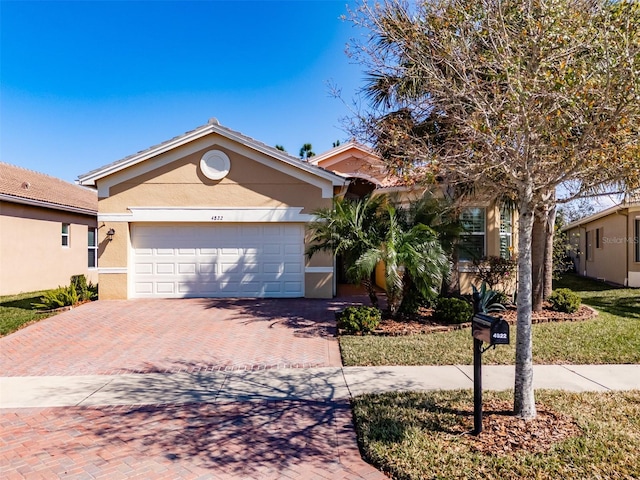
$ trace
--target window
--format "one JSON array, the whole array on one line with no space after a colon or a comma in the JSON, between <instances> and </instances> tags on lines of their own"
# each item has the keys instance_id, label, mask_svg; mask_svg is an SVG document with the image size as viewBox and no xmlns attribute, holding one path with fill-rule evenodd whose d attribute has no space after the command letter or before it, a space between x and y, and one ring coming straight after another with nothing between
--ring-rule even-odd
<instances>
[{"instance_id":1,"label":"window","mask_svg":"<svg viewBox=\"0 0 640 480\"><path fill-rule=\"evenodd\" d=\"M602 248L601 238L602 234L602 229L598 228L597 227L595 235L596 247L598 249Z\"/></svg>"},{"instance_id":2,"label":"window","mask_svg":"<svg viewBox=\"0 0 640 480\"><path fill-rule=\"evenodd\" d=\"M486 213L484 208L474 207L476 208L466 208L462 210L461 217L461 222L465 232L460 236L459 252L459 260L464 261L470 261L481 258L485 256Z\"/></svg>"},{"instance_id":3,"label":"window","mask_svg":"<svg viewBox=\"0 0 640 480\"><path fill-rule=\"evenodd\" d=\"M502 208L500 214L500 257L507 259L511 258L513 251L513 211L507 208Z\"/></svg>"},{"instance_id":4,"label":"window","mask_svg":"<svg viewBox=\"0 0 640 480\"><path fill-rule=\"evenodd\" d=\"M69 246L70 232L70 225L66 223L63 223L62 225L61 240L61 244L64 248Z\"/></svg>"},{"instance_id":5,"label":"window","mask_svg":"<svg viewBox=\"0 0 640 480\"><path fill-rule=\"evenodd\" d=\"M635 233L634 237L635 249L635 260L636 262L640 262L640 219L635 219Z\"/></svg>"},{"instance_id":6,"label":"window","mask_svg":"<svg viewBox=\"0 0 640 480\"><path fill-rule=\"evenodd\" d=\"M97 242L97 229L93 227L88 227L88 268L97 268L97 255L98 251Z\"/></svg>"},{"instance_id":7,"label":"window","mask_svg":"<svg viewBox=\"0 0 640 480\"><path fill-rule=\"evenodd\" d=\"M593 256L592 247L591 243L592 231L586 231L585 236L585 252L586 260L589 261L593 260Z\"/></svg>"}]
</instances>

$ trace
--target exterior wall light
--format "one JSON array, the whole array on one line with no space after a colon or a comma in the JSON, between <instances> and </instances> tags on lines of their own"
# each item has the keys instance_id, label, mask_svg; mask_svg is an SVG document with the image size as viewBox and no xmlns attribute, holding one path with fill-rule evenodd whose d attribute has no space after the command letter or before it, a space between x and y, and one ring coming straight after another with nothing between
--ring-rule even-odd
<instances>
[{"instance_id":1,"label":"exterior wall light","mask_svg":"<svg viewBox=\"0 0 640 480\"><path fill-rule=\"evenodd\" d=\"M112 228L110 228L106 233L108 241L112 241L113 237L115 233L115 230Z\"/></svg>"}]
</instances>

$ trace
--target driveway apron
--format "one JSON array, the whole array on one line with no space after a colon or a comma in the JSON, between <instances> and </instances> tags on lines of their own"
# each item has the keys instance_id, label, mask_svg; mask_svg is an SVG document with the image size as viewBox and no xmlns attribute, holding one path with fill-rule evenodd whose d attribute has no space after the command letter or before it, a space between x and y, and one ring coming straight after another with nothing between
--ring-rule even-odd
<instances>
[{"instance_id":1,"label":"driveway apron","mask_svg":"<svg viewBox=\"0 0 640 480\"><path fill-rule=\"evenodd\" d=\"M360 459L348 400L278 399L234 399L231 395L228 400L215 402L167 403L148 405L107 405L0 409L0 478L146 479L382 479L387 477ZM245 300L211 299L102 301L85 305L30 326L0 340L0 367L3 377L81 375L164 374L194 374L217 371L252 372L271 369L341 366L333 312L357 298L334 300Z\"/></svg>"}]
</instances>

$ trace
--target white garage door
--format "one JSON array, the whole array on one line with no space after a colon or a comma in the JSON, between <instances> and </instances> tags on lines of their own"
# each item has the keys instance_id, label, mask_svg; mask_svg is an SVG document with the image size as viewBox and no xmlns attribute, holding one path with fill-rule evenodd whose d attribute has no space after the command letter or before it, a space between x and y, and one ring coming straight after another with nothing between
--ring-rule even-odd
<instances>
[{"instance_id":1,"label":"white garage door","mask_svg":"<svg viewBox=\"0 0 640 480\"><path fill-rule=\"evenodd\" d=\"M300 297L304 295L304 243L303 224L223 224L156 225L132 225L133 297L177 298L184 297Z\"/></svg>"}]
</instances>

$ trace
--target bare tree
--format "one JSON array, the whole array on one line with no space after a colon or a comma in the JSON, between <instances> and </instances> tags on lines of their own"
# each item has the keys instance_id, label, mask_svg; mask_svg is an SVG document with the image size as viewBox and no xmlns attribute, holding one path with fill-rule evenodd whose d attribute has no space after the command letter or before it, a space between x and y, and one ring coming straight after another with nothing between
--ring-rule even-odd
<instances>
[{"instance_id":1,"label":"bare tree","mask_svg":"<svg viewBox=\"0 0 640 480\"><path fill-rule=\"evenodd\" d=\"M369 80L365 90L373 106L355 122L353 132L376 145L391 170L407 175L414 167L429 168L434 176L450 183L473 184L477 190L512 199L519 210L518 241L518 301L514 406L515 414L526 419L536 417L533 384L531 319L532 307L532 232L535 212L553 210L556 187L567 183L576 188L572 195L591 193L605 184L620 189L637 187L640 182L640 148L638 139L640 110L640 3L632 1L568 0L437 0L414 3L392 0L371 4L366 2L350 13L350 20L370 33L365 41L353 44L349 53L368 70Z\"/></svg>"}]
</instances>

